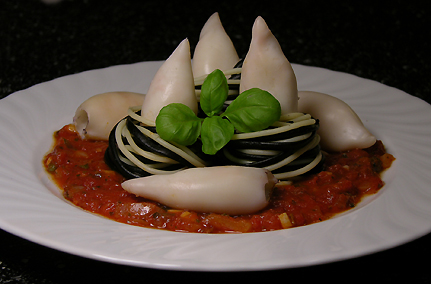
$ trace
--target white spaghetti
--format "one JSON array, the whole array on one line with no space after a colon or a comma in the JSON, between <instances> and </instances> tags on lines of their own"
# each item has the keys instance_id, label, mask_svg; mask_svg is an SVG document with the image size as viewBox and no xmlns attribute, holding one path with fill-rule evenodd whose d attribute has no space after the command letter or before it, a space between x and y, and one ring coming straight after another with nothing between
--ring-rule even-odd
<instances>
[{"instance_id":1,"label":"white spaghetti","mask_svg":"<svg viewBox=\"0 0 431 284\"><path fill-rule=\"evenodd\" d=\"M315 169L320 170L323 160L319 145L320 138L316 133L319 126L319 121L304 113L291 113L282 115L278 121L268 128L260 131L245 133L236 132L229 143L213 156L202 153L202 144L200 140L190 146L184 146L164 140L157 134L154 123L146 120L140 115L140 107L131 107L128 111L128 116L119 122L111 132L108 149L105 158L109 165L128 178L133 178L150 175L171 174L188 168L227 165L264 168L272 172L277 179L284 180L307 173ZM226 106L238 95L241 67L222 72L228 77L229 96L226 102ZM200 87L207 76L195 78L196 95L199 101Z\"/></svg>"}]
</instances>

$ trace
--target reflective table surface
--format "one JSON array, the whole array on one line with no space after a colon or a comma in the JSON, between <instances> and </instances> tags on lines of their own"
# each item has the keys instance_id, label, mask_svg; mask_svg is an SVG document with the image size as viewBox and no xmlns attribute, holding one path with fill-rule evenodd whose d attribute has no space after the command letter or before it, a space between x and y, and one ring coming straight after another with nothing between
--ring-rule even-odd
<instances>
[{"instance_id":1,"label":"reflective table surface","mask_svg":"<svg viewBox=\"0 0 431 284\"><path fill-rule=\"evenodd\" d=\"M431 85L429 77L431 73L430 36L430 8L412 2L396 1L377 1L371 4L336 2L298 1L284 4L267 2L217 1L206 4L181 4L176 1L97 1L93 0L45 1L25 1L1 0L0 8L0 99L18 91L63 76L110 66L145 61L166 59L182 39L189 38L192 50L198 40L200 30L207 19L213 12L219 12L223 25L237 48L240 58L246 54L251 37L251 27L256 17L262 16L278 40L290 62L349 73L394 87L431 103ZM365 256L343 261L307 267L267 271L218 273L208 272L165 271L119 265L92 260L50 249L0 230L0 283L80 283L83 279L100 283L110 283L132 281L161 281L173 278L191 281L232 280L251 281L257 276L267 277L269 281L281 277L290 283L299 283L334 279L351 282L407 280L411 283L431 283L431 277L426 260L431 252L431 233L395 248Z\"/></svg>"}]
</instances>

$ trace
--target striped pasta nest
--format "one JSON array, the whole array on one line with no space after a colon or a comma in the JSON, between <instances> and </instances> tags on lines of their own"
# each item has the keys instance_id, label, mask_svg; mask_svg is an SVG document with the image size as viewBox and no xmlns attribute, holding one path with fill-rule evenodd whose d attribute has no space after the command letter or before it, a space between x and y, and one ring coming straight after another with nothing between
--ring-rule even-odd
<instances>
[{"instance_id":1,"label":"striped pasta nest","mask_svg":"<svg viewBox=\"0 0 431 284\"><path fill-rule=\"evenodd\" d=\"M229 143L215 155L208 155L202 152L202 144L200 140L190 146L184 146L163 140L156 132L156 127L144 120L140 115L140 107L131 107L128 112L128 116L120 121L111 131L109 139L109 146L105 155L105 159L109 166L117 171L127 178L133 178L151 175L168 174L183 170L187 168L227 165L236 165L250 167L266 168L272 172L277 179L282 180L292 178L313 171L322 170L323 158L319 144L320 139L316 132L319 126L319 121L304 113L293 113L282 115L278 121L268 128L260 131L245 133L235 133ZM224 71L224 75L231 76L228 80L229 88L229 96L226 105L238 94L241 68L237 67L231 70ZM199 99L199 89L205 78L195 78L196 94Z\"/></svg>"}]
</instances>

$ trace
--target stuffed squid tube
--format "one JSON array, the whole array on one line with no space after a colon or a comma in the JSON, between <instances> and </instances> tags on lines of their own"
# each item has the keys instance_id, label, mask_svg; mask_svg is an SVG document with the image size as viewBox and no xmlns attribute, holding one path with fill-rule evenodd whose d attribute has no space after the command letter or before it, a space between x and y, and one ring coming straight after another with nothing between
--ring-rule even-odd
<instances>
[{"instance_id":1,"label":"stuffed squid tube","mask_svg":"<svg viewBox=\"0 0 431 284\"><path fill-rule=\"evenodd\" d=\"M297 80L292 67L290 63L285 56L277 40L268 27L263 18L259 17L255 20L252 30L252 38L248 52L244 60L242 68L240 88L240 93L251 88L259 88L267 91L273 95L280 102L282 114L285 114L297 112L298 100Z\"/></svg>"},{"instance_id":2,"label":"stuffed squid tube","mask_svg":"<svg viewBox=\"0 0 431 284\"><path fill-rule=\"evenodd\" d=\"M321 139L320 146L327 151L336 152L350 150L355 148L359 148L363 149L371 146L376 142L376 138L367 130L359 117L350 106L343 101L335 97L323 93L308 91L299 91L299 111L310 114L320 120L320 126L317 132Z\"/></svg>"},{"instance_id":3,"label":"stuffed squid tube","mask_svg":"<svg viewBox=\"0 0 431 284\"><path fill-rule=\"evenodd\" d=\"M191 64L190 45L188 39L184 39L177 47L167 60L163 64L156 73L150 85L141 110L141 115L145 124L155 126L155 121L160 111L163 107L172 103L181 103L191 108L196 114L198 111L198 105L195 93L195 87Z\"/></svg>"},{"instance_id":4,"label":"stuffed squid tube","mask_svg":"<svg viewBox=\"0 0 431 284\"><path fill-rule=\"evenodd\" d=\"M225 31L221 23L218 13L214 13L207 21L201 31L199 41L195 49L193 59L192 66L194 77L197 77L209 74L216 69L225 70L232 69L239 60L239 57L231 40Z\"/></svg>"},{"instance_id":5,"label":"stuffed squid tube","mask_svg":"<svg viewBox=\"0 0 431 284\"><path fill-rule=\"evenodd\" d=\"M278 181L268 170L257 168L234 166L221 166L217 167L192 168L168 175L156 175L128 180L122 183L122 187L127 191L136 195L159 202L173 208L234 215L253 213L262 209L268 204L273 188Z\"/></svg>"},{"instance_id":6,"label":"stuffed squid tube","mask_svg":"<svg viewBox=\"0 0 431 284\"><path fill-rule=\"evenodd\" d=\"M129 107L142 105L145 95L131 92L109 92L107 93L99 94L91 97L82 103L76 110L73 122L78 132L82 138L97 140L108 140L110 132L117 122L126 117Z\"/></svg>"}]
</instances>

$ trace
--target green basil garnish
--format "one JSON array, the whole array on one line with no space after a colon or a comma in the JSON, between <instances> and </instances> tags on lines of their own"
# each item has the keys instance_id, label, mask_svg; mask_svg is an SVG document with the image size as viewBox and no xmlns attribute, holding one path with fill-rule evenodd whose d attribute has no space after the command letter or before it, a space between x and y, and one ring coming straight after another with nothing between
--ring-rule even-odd
<instances>
[{"instance_id":1,"label":"green basil garnish","mask_svg":"<svg viewBox=\"0 0 431 284\"><path fill-rule=\"evenodd\" d=\"M217 69L209 74L206 79L202 85L201 90L200 101L200 105L205 114L210 117L217 114L222 110L224 102L225 102L228 96L228 85L227 80L225 76L221 70Z\"/></svg>"},{"instance_id":2,"label":"green basil garnish","mask_svg":"<svg viewBox=\"0 0 431 284\"><path fill-rule=\"evenodd\" d=\"M228 143L234 134L234 127L228 120L223 118L219 116L213 116L205 118L202 124L201 135L202 145L203 143L202 149L204 153L211 155L215 154Z\"/></svg>"},{"instance_id":3,"label":"green basil garnish","mask_svg":"<svg viewBox=\"0 0 431 284\"><path fill-rule=\"evenodd\" d=\"M200 134L201 126L201 121L189 107L180 103L171 103L161 109L156 119L156 131L163 140L175 142L185 146L195 143Z\"/></svg>"},{"instance_id":4,"label":"green basil garnish","mask_svg":"<svg viewBox=\"0 0 431 284\"><path fill-rule=\"evenodd\" d=\"M219 115L228 96L228 86L226 78L222 71L217 69L207 76L201 88L200 103L202 109L207 116L203 119L197 117L195 113L187 106L179 103L173 103L168 105L161 109L156 119L156 131L163 140L175 142L185 146L195 143L199 136L201 136L202 144L202 151L207 154L214 155L228 143L234 134L235 129L241 132L250 132L259 131L267 128L279 119L281 114L281 108L278 100L268 92L257 88L254 88L243 92L228 106L225 112Z\"/></svg>"},{"instance_id":5,"label":"green basil garnish","mask_svg":"<svg viewBox=\"0 0 431 284\"><path fill-rule=\"evenodd\" d=\"M268 92L257 88L252 88L241 93L228 107L222 115L228 118L235 128L241 132L253 132L265 129L277 121L278 121L281 115L281 108L277 99Z\"/></svg>"}]
</instances>

